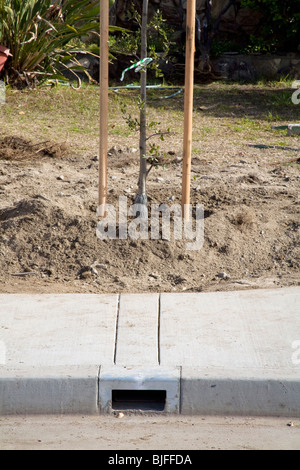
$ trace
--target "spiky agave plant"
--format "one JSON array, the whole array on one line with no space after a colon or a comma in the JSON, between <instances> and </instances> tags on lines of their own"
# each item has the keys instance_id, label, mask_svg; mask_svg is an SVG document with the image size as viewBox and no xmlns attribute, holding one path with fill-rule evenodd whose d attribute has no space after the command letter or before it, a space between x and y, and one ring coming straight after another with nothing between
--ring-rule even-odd
<instances>
[{"instance_id":1,"label":"spiky agave plant","mask_svg":"<svg viewBox=\"0 0 300 470\"><path fill-rule=\"evenodd\" d=\"M61 71L70 57L66 48L72 39L84 36L93 31L97 32L99 28L99 0L92 1L88 0L34 0L0 0L0 44L9 48L13 56L6 66L6 77L9 84L18 87L34 86L40 81L50 77L61 78Z\"/></svg>"}]
</instances>

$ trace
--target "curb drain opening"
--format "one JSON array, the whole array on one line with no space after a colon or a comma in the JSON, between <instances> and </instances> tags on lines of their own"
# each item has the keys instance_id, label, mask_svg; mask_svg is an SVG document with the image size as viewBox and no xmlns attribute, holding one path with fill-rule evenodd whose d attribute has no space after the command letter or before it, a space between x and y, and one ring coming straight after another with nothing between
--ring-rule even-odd
<instances>
[{"instance_id":1,"label":"curb drain opening","mask_svg":"<svg viewBox=\"0 0 300 470\"><path fill-rule=\"evenodd\" d=\"M164 411L166 403L166 390L112 390L112 410L126 410L159 411Z\"/></svg>"}]
</instances>

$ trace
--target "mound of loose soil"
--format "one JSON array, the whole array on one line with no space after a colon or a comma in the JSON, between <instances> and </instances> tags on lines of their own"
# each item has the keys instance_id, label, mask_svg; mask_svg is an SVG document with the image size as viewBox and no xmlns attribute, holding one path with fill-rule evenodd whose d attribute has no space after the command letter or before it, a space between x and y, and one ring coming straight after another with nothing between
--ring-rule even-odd
<instances>
[{"instance_id":1,"label":"mound of loose soil","mask_svg":"<svg viewBox=\"0 0 300 470\"><path fill-rule=\"evenodd\" d=\"M65 144L57 144L46 142L35 144L29 141L19 137L15 136L11 136L0 139L0 160L12 160L16 161L25 160L31 160L31 159L44 157L59 158L63 156L66 152L66 148Z\"/></svg>"},{"instance_id":2,"label":"mound of loose soil","mask_svg":"<svg viewBox=\"0 0 300 470\"><path fill-rule=\"evenodd\" d=\"M194 251L186 250L186 240L150 240L100 240L96 235L97 218L96 213L98 174L98 162L94 154L80 157L34 159L30 163L12 160L4 161L0 169L0 292L94 292L199 291L228 290L242 288L299 285L300 253L299 235L300 227L300 212L299 189L300 183L299 164L295 162L289 165L259 164L256 158L248 161L219 163L193 158L192 173L197 176L197 181L192 180L192 204L203 203L205 210L204 247ZM136 149L121 149L109 153L109 203L117 207L119 195L128 196L128 204L133 203L137 180ZM180 156L172 153L172 158L166 169L160 167L151 170L148 181L149 203L181 203L181 169ZM17 150L17 141L15 137L7 147L12 151Z\"/></svg>"}]
</instances>

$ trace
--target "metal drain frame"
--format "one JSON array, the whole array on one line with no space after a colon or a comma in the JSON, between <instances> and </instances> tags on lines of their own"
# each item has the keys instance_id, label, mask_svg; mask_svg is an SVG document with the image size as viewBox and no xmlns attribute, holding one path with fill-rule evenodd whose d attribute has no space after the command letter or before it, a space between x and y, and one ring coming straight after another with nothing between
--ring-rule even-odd
<instances>
[{"instance_id":1,"label":"metal drain frame","mask_svg":"<svg viewBox=\"0 0 300 470\"><path fill-rule=\"evenodd\" d=\"M169 369L158 367L147 369L141 367L101 366L99 378L99 409L100 413L111 413L117 411L113 404L113 391L154 391L165 392L165 405L163 410L155 410L155 406L149 411L158 412L180 414L180 381L181 371L180 367ZM142 406L140 410L138 404L126 410L135 411L144 411Z\"/></svg>"}]
</instances>

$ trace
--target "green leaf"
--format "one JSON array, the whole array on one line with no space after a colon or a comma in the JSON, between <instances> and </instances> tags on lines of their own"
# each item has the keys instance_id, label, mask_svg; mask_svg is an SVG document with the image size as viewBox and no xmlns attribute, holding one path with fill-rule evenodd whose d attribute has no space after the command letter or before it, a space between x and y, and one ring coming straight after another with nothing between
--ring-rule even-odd
<instances>
[{"instance_id":1,"label":"green leaf","mask_svg":"<svg viewBox=\"0 0 300 470\"><path fill-rule=\"evenodd\" d=\"M66 27L72 31L76 33L74 34L78 34L78 31L73 27L67 24Z\"/></svg>"}]
</instances>

